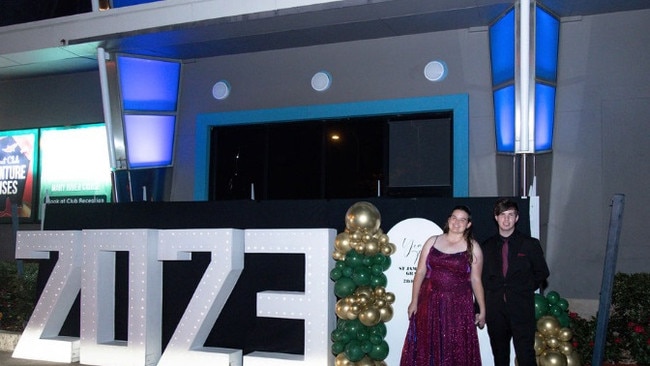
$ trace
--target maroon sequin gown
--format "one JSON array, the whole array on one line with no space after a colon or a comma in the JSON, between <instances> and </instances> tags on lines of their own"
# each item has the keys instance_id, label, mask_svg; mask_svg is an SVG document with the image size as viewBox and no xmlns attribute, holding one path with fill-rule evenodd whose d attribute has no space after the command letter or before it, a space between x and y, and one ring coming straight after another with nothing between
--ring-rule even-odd
<instances>
[{"instance_id":1,"label":"maroon sequin gown","mask_svg":"<svg viewBox=\"0 0 650 366\"><path fill-rule=\"evenodd\" d=\"M400 366L448 366L481 365L478 337L474 319L473 295L471 286L470 267L466 252L446 254L432 247L427 258L427 272L419 293L418 306L416 313L410 321L401 357Z\"/></svg>"}]
</instances>

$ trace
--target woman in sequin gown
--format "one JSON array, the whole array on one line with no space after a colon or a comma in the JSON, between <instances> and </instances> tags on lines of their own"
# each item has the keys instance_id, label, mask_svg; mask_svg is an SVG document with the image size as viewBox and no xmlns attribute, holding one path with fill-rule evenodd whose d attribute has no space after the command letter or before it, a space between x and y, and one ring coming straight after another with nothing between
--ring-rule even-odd
<instances>
[{"instance_id":1,"label":"woman in sequin gown","mask_svg":"<svg viewBox=\"0 0 650 366\"><path fill-rule=\"evenodd\" d=\"M481 281L483 258L480 247L472 237L471 228L471 211L466 206L457 206L452 211L443 230L443 234L429 238L424 244L419 260L413 283L412 300L408 308L408 314L410 321L401 357L400 366L463 366L468 365L481 366L481 359L476 325L481 328L485 325L485 305L483 287ZM479 313L475 315L474 306L474 298L479 308Z\"/></svg>"}]
</instances>

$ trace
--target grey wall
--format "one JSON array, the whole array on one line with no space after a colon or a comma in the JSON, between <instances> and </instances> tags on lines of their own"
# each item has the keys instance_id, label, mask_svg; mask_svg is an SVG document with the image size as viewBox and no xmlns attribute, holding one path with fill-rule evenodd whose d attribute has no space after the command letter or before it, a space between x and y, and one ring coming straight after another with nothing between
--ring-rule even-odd
<instances>
[{"instance_id":1,"label":"grey wall","mask_svg":"<svg viewBox=\"0 0 650 366\"><path fill-rule=\"evenodd\" d=\"M623 193L626 199L617 265L617 270L630 273L648 271L650 244L647 239L650 235L650 197L647 193L647 183L650 178L648 158L650 151L650 136L648 129L650 116L650 11L638 11L588 17L562 23L556 120L550 195L544 199L549 201L549 222L546 254L551 268L552 284L563 293L584 297L598 298L600 289L609 222L611 200L614 194Z\"/></svg>"},{"instance_id":2,"label":"grey wall","mask_svg":"<svg viewBox=\"0 0 650 366\"><path fill-rule=\"evenodd\" d=\"M650 150L649 137L645 129L650 113L650 11L636 11L571 19L562 21L555 137L553 153L537 157L535 169L542 210L542 239L552 273L549 288L556 290L564 297L598 299L609 218L609 206L613 193L626 193L626 205L617 269L626 272L643 272L650 255L648 240L649 200L644 188L650 174L647 161ZM512 158L494 154L494 127L491 94L487 29L481 28L357 42L186 61L184 65L178 126L170 200L187 201L193 198L196 120L198 114L232 111L467 93L469 97L470 141L470 196L513 195ZM10 129L102 121L98 73L91 73L0 83L0 129ZM423 67L434 58L446 61L450 72L444 82L432 83L423 77ZM333 76L333 86L323 94L310 89L310 77L319 70L328 70ZM211 86L222 78L233 84L230 97L222 102L212 99ZM0 256L11 246L6 237L11 225L0 225Z\"/></svg>"}]
</instances>

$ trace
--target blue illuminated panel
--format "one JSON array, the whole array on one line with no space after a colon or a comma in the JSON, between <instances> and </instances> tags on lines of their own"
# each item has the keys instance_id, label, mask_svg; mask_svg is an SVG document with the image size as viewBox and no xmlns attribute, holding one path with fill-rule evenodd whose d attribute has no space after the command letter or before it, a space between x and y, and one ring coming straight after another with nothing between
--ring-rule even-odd
<instances>
[{"instance_id":1,"label":"blue illuminated panel","mask_svg":"<svg viewBox=\"0 0 650 366\"><path fill-rule=\"evenodd\" d=\"M112 8L116 8L135 5L159 1L161 0L113 0L112 3Z\"/></svg>"},{"instance_id":2,"label":"blue illuminated panel","mask_svg":"<svg viewBox=\"0 0 650 366\"><path fill-rule=\"evenodd\" d=\"M511 85L497 90L493 92L494 98L495 122L496 134L497 152L504 153L514 153L515 149L515 89L513 85Z\"/></svg>"},{"instance_id":3,"label":"blue illuminated panel","mask_svg":"<svg viewBox=\"0 0 650 366\"><path fill-rule=\"evenodd\" d=\"M559 20L555 18L545 11L538 7L536 10L536 41L535 45L536 57L536 78L549 82L556 82L557 78L558 51L559 35Z\"/></svg>"},{"instance_id":4,"label":"blue illuminated panel","mask_svg":"<svg viewBox=\"0 0 650 366\"><path fill-rule=\"evenodd\" d=\"M126 143L128 155L128 163L130 168L141 168L169 166L172 162L175 123L176 117L171 115L125 115L124 120Z\"/></svg>"},{"instance_id":5,"label":"blue illuminated panel","mask_svg":"<svg viewBox=\"0 0 650 366\"><path fill-rule=\"evenodd\" d=\"M172 112L176 110L180 76L180 63L167 61L122 56L118 56L117 61L120 85L122 95L123 109L127 111L161 111Z\"/></svg>"},{"instance_id":6,"label":"blue illuminated panel","mask_svg":"<svg viewBox=\"0 0 650 366\"><path fill-rule=\"evenodd\" d=\"M554 121L555 97L556 88L552 86L536 83L535 90L535 152L551 151L552 146Z\"/></svg>"},{"instance_id":7,"label":"blue illuminated panel","mask_svg":"<svg viewBox=\"0 0 650 366\"><path fill-rule=\"evenodd\" d=\"M491 27L489 31L490 41L490 49L492 72L492 81L494 87L510 81L514 80L515 61L514 8Z\"/></svg>"}]
</instances>

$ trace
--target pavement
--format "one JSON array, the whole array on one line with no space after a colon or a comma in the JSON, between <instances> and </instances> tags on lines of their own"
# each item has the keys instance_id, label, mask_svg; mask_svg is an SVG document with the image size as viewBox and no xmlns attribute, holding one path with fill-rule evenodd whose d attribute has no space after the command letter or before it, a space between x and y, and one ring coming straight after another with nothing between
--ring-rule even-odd
<instances>
[{"instance_id":1,"label":"pavement","mask_svg":"<svg viewBox=\"0 0 650 366\"><path fill-rule=\"evenodd\" d=\"M0 351L0 365L5 366L46 366L69 365L80 365L80 362L70 363L64 363L41 361L28 360L22 359L12 358L11 356L13 352L11 351Z\"/></svg>"}]
</instances>

